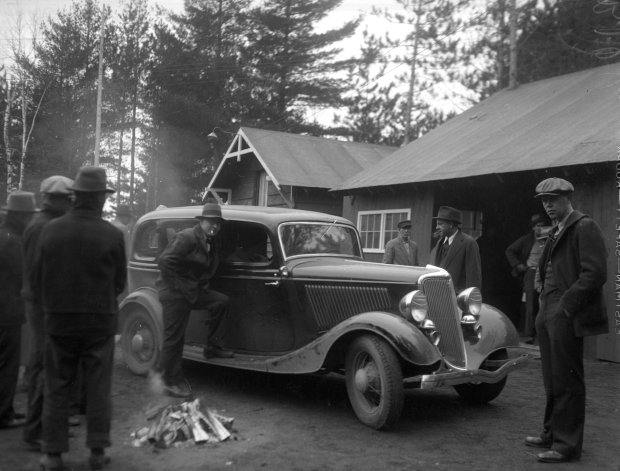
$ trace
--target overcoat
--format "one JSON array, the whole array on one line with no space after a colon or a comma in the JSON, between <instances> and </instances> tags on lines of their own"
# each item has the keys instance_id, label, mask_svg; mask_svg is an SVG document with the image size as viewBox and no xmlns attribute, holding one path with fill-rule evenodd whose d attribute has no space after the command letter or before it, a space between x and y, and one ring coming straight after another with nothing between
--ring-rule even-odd
<instances>
[{"instance_id":1,"label":"overcoat","mask_svg":"<svg viewBox=\"0 0 620 471\"><path fill-rule=\"evenodd\" d=\"M24 309L20 294L23 274L22 249L21 235L18 229L12 225L10 221L5 221L4 225L0 225L0 326L18 326L25 322Z\"/></svg>"},{"instance_id":2,"label":"overcoat","mask_svg":"<svg viewBox=\"0 0 620 471\"><path fill-rule=\"evenodd\" d=\"M561 307L572 320L577 337L608 333L609 327L602 287L607 278L607 252L601 230L594 220L579 211L575 210L569 216L563 229L554 239L549 236L539 263L539 273L544 286L546 260L550 257L553 273L557 284L562 294L560 302Z\"/></svg>"},{"instance_id":3,"label":"overcoat","mask_svg":"<svg viewBox=\"0 0 620 471\"><path fill-rule=\"evenodd\" d=\"M434 265L445 269L451 275L456 293L470 287L476 287L480 289L482 284L481 263L479 249L475 239L459 230L456 234L443 261L437 262L438 249L442 242L441 238L431 252L431 260Z\"/></svg>"}]
</instances>

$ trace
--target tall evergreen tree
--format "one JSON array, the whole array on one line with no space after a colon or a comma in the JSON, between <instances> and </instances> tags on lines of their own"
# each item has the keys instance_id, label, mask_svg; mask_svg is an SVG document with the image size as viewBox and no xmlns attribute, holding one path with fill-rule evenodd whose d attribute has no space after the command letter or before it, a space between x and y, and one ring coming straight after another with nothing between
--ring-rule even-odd
<instances>
[{"instance_id":1,"label":"tall evergreen tree","mask_svg":"<svg viewBox=\"0 0 620 471\"><path fill-rule=\"evenodd\" d=\"M266 0L264 4L253 9L248 15L252 27L247 34L247 43L241 48L246 80L244 97L253 103L243 118L244 122L260 127L298 132L305 129L305 113L311 107L334 106L341 105L344 82L336 77L336 73L345 69L347 62L335 60L340 50L333 44L353 34L358 24L358 20L348 21L338 28L321 32L316 32L317 23L340 4L342 0Z\"/></svg>"}]
</instances>

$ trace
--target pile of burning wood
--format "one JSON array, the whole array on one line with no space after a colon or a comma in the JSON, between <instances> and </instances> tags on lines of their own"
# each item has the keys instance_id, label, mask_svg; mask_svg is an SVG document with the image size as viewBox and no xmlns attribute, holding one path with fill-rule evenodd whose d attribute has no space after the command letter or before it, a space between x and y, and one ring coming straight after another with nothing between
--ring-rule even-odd
<instances>
[{"instance_id":1,"label":"pile of burning wood","mask_svg":"<svg viewBox=\"0 0 620 471\"><path fill-rule=\"evenodd\" d=\"M173 445L190 441L196 444L221 442L231 438L233 418L224 417L211 410L202 407L198 397L194 400L172 405L168 405L157 409L147 414L147 419L151 422L150 426L142 428L132 433L133 445L137 447L151 444L158 448L167 448Z\"/></svg>"}]
</instances>

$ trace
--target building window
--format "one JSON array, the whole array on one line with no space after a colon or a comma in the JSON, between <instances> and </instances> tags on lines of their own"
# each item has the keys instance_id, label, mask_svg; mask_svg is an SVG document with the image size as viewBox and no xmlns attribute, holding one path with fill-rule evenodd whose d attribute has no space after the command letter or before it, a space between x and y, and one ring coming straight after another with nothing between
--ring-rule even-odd
<instances>
[{"instance_id":1,"label":"building window","mask_svg":"<svg viewBox=\"0 0 620 471\"><path fill-rule=\"evenodd\" d=\"M380 253L384 252L385 244L390 240L398 235L397 223L410 218L410 209L393 209L395 210L371 211L360 211L358 214L358 224L364 252L373 253Z\"/></svg>"}]
</instances>

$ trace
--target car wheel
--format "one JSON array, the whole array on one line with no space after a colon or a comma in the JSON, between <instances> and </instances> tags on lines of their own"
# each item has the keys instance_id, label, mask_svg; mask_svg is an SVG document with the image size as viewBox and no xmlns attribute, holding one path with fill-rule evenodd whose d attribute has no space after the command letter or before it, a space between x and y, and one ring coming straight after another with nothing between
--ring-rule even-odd
<instances>
[{"instance_id":1,"label":"car wheel","mask_svg":"<svg viewBox=\"0 0 620 471\"><path fill-rule=\"evenodd\" d=\"M496 398L501 393L505 386L507 381L507 377L505 377L497 383L468 383L454 386L456 391L462 399L470 403L480 405L486 404ZM500 351L489 357L492 359L506 359L507 355L505 351Z\"/></svg>"},{"instance_id":2,"label":"car wheel","mask_svg":"<svg viewBox=\"0 0 620 471\"><path fill-rule=\"evenodd\" d=\"M135 374L140 375L146 375L155 368L160 354L162 341L155 322L146 310L140 307L132 307L125 320L121 334L121 344L124 360L129 369Z\"/></svg>"},{"instance_id":3,"label":"car wheel","mask_svg":"<svg viewBox=\"0 0 620 471\"><path fill-rule=\"evenodd\" d=\"M353 409L359 420L366 425L375 429L387 429L394 425L401 415L404 398L404 392L401 367L396 354L391 346L384 340L375 336L365 335L354 340L347 351L345 369L345 376L348 395Z\"/></svg>"}]
</instances>

